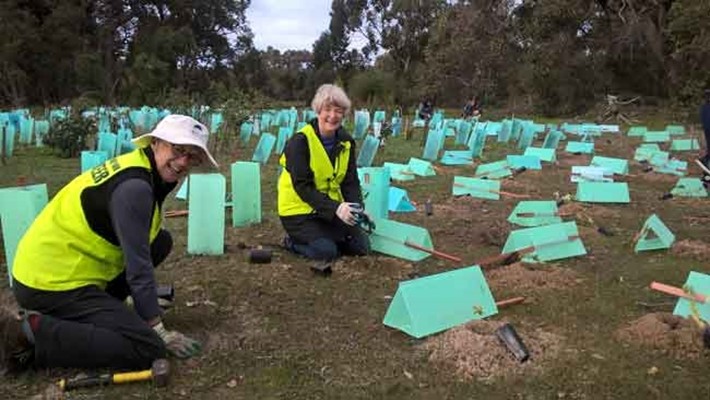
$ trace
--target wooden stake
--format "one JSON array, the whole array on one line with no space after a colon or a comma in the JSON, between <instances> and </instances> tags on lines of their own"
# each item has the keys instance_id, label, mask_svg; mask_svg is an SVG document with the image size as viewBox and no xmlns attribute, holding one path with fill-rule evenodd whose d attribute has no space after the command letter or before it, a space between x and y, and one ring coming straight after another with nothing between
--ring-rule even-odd
<instances>
[{"instance_id":1,"label":"wooden stake","mask_svg":"<svg viewBox=\"0 0 710 400\"><path fill-rule=\"evenodd\" d=\"M516 298L512 298L496 302L496 306L499 308L504 308L513 305L519 304L525 301L527 299L524 297L514 297Z\"/></svg>"},{"instance_id":2,"label":"wooden stake","mask_svg":"<svg viewBox=\"0 0 710 400\"><path fill-rule=\"evenodd\" d=\"M432 249L426 248L415 243L413 243L408 240L401 241L397 239L384 235L378 233L375 231L370 234L379 236L387 240L398 243L417 250L425 252L433 256L441 258L450 261L459 263L463 260L459 257L445 253Z\"/></svg>"},{"instance_id":3,"label":"wooden stake","mask_svg":"<svg viewBox=\"0 0 710 400\"><path fill-rule=\"evenodd\" d=\"M574 214L570 213L545 213L525 212L520 212L516 213L517 218L518 217L528 218L537 217L549 217L554 216L565 217L574 216Z\"/></svg>"},{"instance_id":4,"label":"wooden stake","mask_svg":"<svg viewBox=\"0 0 710 400\"><path fill-rule=\"evenodd\" d=\"M681 288L676 287L653 281L650 285L650 288L657 291L685 299L702 303L706 303L707 297L703 295L699 294L691 294L686 292Z\"/></svg>"},{"instance_id":5,"label":"wooden stake","mask_svg":"<svg viewBox=\"0 0 710 400\"><path fill-rule=\"evenodd\" d=\"M186 216L190 213L189 212L188 210L171 210L165 212L165 217L169 218L174 217Z\"/></svg>"}]
</instances>

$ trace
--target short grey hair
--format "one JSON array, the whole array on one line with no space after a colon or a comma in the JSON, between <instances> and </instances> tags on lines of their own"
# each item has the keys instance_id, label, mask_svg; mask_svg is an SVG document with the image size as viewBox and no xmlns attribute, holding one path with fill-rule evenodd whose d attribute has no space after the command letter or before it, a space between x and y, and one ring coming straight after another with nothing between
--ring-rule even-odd
<instances>
[{"instance_id":1,"label":"short grey hair","mask_svg":"<svg viewBox=\"0 0 710 400\"><path fill-rule=\"evenodd\" d=\"M329 104L343 108L345 113L347 114L351 107L351 101L346 94L343 89L338 86L331 84L323 84L318 89L312 101L311 106L313 110L317 113L325 106Z\"/></svg>"}]
</instances>

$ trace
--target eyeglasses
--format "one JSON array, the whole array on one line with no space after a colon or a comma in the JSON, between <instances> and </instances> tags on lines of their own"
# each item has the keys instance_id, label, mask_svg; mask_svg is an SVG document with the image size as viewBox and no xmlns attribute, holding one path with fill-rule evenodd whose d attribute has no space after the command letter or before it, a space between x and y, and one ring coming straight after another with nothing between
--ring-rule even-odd
<instances>
[{"instance_id":1,"label":"eyeglasses","mask_svg":"<svg viewBox=\"0 0 710 400\"><path fill-rule=\"evenodd\" d=\"M187 157L189 162L193 166L201 165L204 160L202 150L194 146L188 145L181 145L173 144L169 142L164 142L169 145L172 151L176 158Z\"/></svg>"}]
</instances>

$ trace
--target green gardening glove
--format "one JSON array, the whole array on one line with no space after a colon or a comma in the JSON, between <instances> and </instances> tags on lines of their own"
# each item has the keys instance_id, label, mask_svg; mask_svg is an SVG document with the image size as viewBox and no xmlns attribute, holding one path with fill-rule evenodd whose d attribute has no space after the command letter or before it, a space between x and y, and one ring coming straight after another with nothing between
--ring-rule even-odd
<instances>
[{"instance_id":1,"label":"green gardening glove","mask_svg":"<svg viewBox=\"0 0 710 400\"><path fill-rule=\"evenodd\" d=\"M177 358L186 359L197 355L201 350L201 344L197 341L177 331L170 331L165 328L162 322L152 327L164 342L169 353Z\"/></svg>"}]
</instances>

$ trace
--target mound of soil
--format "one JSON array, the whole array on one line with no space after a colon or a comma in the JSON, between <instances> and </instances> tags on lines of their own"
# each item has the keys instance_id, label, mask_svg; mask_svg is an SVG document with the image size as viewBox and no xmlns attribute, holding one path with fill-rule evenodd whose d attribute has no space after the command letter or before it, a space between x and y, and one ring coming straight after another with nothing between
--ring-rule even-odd
<instances>
[{"instance_id":1,"label":"mound of soil","mask_svg":"<svg viewBox=\"0 0 710 400\"><path fill-rule=\"evenodd\" d=\"M414 270L413 263L393 257L379 256L371 256L369 257L343 257L332 264L332 268L334 275L340 279L349 280L359 279L363 276L374 273L380 275L384 274L395 279L401 279L408 278Z\"/></svg>"},{"instance_id":2,"label":"mound of soil","mask_svg":"<svg viewBox=\"0 0 710 400\"><path fill-rule=\"evenodd\" d=\"M429 354L428 360L452 373L460 380L487 380L541 368L541 363L547 360L554 359L562 347L561 337L541 330L528 331L515 328L530 353L530 358L527 362L519 363L508 351L495 335L495 331L505 322L479 320L449 330L440 335L428 339L422 346Z\"/></svg>"},{"instance_id":3,"label":"mound of soil","mask_svg":"<svg viewBox=\"0 0 710 400\"><path fill-rule=\"evenodd\" d=\"M706 352L703 346L701 333L697 326L690 320L664 312L648 314L632 322L628 325L618 330L614 335L620 340L649 347L676 358L687 358L694 359Z\"/></svg>"},{"instance_id":4,"label":"mound of soil","mask_svg":"<svg viewBox=\"0 0 710 400\"><path fill-rule=\"evenodd\" d=\"M570 269L551 266L541 266L518 263L494 269L486 272L486 280L494 292L499 291L512 291L523 294L532 290L542 290L568 288L581 282L576 273Z\"/></svg>"},{"instance_id":5,"label":"mound of soil","mask_svg":"<svg viewBox=\"0 0 710 400\"><path fill-rule=\"evenodd\" d=\"M702 241L694 240L686 240L677 241L672 247L671 253L678 256L692 258L701 261L707 261L710 257L710 245Z\"/></svg>"}]
</instances>

